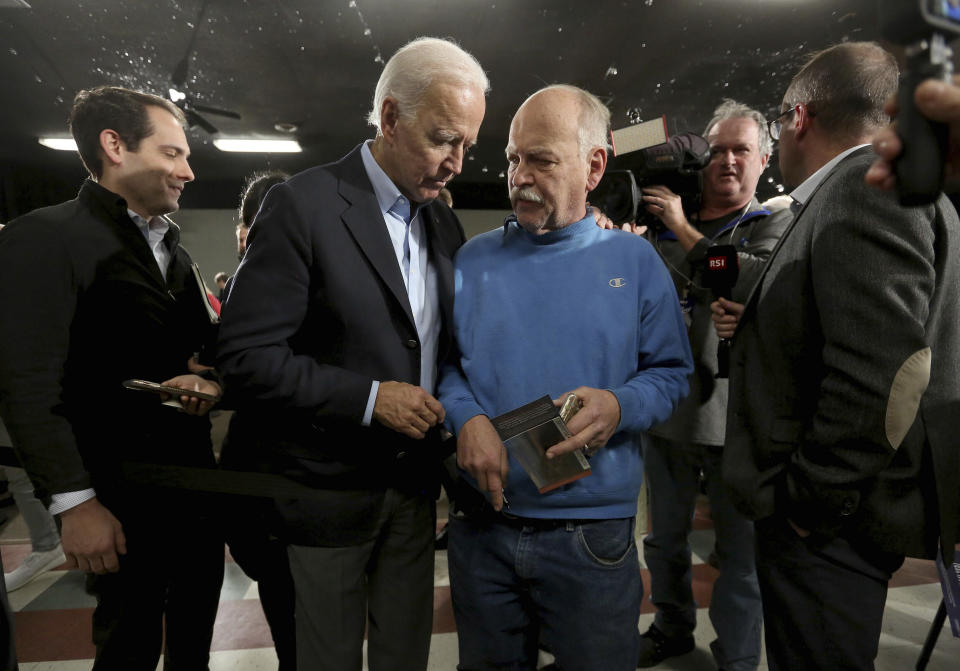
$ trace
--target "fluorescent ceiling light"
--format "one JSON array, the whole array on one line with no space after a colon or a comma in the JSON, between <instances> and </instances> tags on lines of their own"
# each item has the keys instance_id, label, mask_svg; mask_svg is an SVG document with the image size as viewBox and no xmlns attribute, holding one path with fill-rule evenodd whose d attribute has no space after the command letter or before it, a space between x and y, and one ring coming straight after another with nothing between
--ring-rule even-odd
<instances>
[{"instance_id":1,"label":"fluorescent ceiling light","mask_svg":"<svg viewBox=\"0 0 960 671\"><path fill-rule=\"evenodd\" d=\"M55 137L38 137L38 142L42 145L52 149L66 151L77 151L77 146L73 138Z\"/></svg>"},{"instance_id":2,"label":"fluorescent ceiling light","mask_svg":"<svg viewBox=\"0 0 960 671\"><path fill-rule=\"evenodd\" d=\"M233 152L272 153L298 153L303 150L296 140L266 140L231 138L219 138L213 140L214 145L222 151Z\"/></svg>"}]
</instances>

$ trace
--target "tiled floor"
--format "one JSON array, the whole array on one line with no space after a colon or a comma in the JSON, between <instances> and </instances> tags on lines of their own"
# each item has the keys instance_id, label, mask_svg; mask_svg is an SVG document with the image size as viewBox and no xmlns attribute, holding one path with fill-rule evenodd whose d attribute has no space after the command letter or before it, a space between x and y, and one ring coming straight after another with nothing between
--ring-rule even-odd
<instances>
[{"instance_id":1,"label":"tiled floor","mask_svg":"<svg viewBox=\"0 0 960 671\"><path fill-rule=\"evenodd\" d=\"M85 671L91 667L90 616L94 603L83 591L83 576L76 571L52 571L10 595L11 605L16 612L17 642L22 671ZM277 668L269 633L259 605L256 584L244 575L227 555L225 580L221 596L221 606L215 627L211 671L257 671ZM889 593L877 666L878 671L900 671L913 668L941 597L933 563L910 559L895 577ZM694 571L695 593L700 605L695 651L662 664L658 669L682 671L706 671L716 669L708 648L714 635L706 610L716 571L703 562L713 545L713 532L705 511L699 511L691 540L697 564ZM434 632L429 667L431 671L456 669L457 643L451 607L445 551L436 555ZM15 567L29 551L22 522L16 518L0 532L0 540L4 566L8 571ZM928 667L929 671L955 671L960 669L960 640L951 637L948 624L944 630ZM653 607L646 601L639 628L644 631L653 619ZM649 595L649 576L644 568L645 593Z\"/></svg>"}]
</instances>

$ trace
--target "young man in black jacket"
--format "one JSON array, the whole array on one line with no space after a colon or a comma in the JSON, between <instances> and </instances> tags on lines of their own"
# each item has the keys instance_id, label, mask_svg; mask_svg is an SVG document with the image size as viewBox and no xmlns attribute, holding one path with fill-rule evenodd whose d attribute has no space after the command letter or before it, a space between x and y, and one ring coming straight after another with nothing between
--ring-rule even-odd
<instances>
[{"instance_id":1,"label":"young man in black jacket","mask_svg":"<svg viewBox=\"0 0 960 671\"><path fill-rule=\"evenodd\" d=\"M165 669L206 669L223 568L223 550L201 496L138 482L131 472L148 470L142 465L214 466L206 413L212 402L182 395L183 413L163 406L155 395L125 389L121 382L134 377L219 396L218 383L188 372L188 360L212 335L187 253L179 244L179 228L164 215L177 209L183 186L193 179L181 112L165 99L115 87L101 87L77 94L69 122L82 159L90 174L75 200L36 210L10 223L0 240L0 300L5 314L0 327L0 411L30 478L62 523L63 549L69 561L88 573L88 587L99 600L93 616L93 638L98 650L94 669L155 669L160 652L166 614Z\"/></svg>"}]
</instances>

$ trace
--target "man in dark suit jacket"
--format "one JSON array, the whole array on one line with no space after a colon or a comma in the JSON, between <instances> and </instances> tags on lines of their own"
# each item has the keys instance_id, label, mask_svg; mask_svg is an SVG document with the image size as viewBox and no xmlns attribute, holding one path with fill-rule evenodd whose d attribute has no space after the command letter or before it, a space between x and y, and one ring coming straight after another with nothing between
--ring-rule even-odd
<instances>
[{"instance_id":1,"label":"man in dark suit jacket","mask_svg":"<svg viewBox=\"0 0 960 671\"><path fill-rule=\"evenodd\" d=\"M110 86L77 93L69 123L90 176L76 199L32 212L7 225L0 237L0 410L20 459L39 493L62 522L62 545L69 562L88 572L88 587L99 599L92 620L97 654L94 669L155 669L166 633L166 668L206 669L223 568L223 546L200 498L182 491L146 486L127 476L136 463L214 467L207 402L181 395L186 413L162 406L157 395L123 389L123 380L139 378L218 395L219 384L188 372L188 360L213 336L188 254L179 244L179 228L163 215L176 210L184 185L192 179L181 111L162 98Z\"/></svg>"},{"instance_id":2,"label":"man in dark suit jacket","mask_svg":"<svg viewBox=\"0 0 960 671\"><path fill-rule=\"evenodd\" d=\"M881 192L863 183L873 157L867 143L887 121L882 104L897 87L897 66L891 55L874 43L846 43L819 53L796 75L783 98L782 113L771 125L771 135L779 136L780 168L793 197L796 219L783 236L743 311L733 344L728 431L722 472L740 508L757 521L757 563L764 609L768 659L771 669L873 669L889 577L907 555L933 558L939 541L952 551L956 529L957 464L955 435L944 434L945 410L960 399L960 225L955 211L943 195L933 206L900 207L894 194Z\"/></svg>"},{"instance_id":3,"label":"man in dark suit jacket","mask_svg":"<svg viewBox=\"0 0 960 671\"><path fill-rule=\"evenodd\" d=\"M433 395L437 363L449 351L453 288L452 257L465 238L459 223L448 207L434 200L447 182L460 172L465 153L475 141L484 112L487 78L474 58L446 40L419 39L402 48L388 62L378 83L370 120L378 129L376 139L360 146L338 162L310 169L271 189L261 207L223 313L218 356L220 369L246 420L262 419L255 431L278 470L315 488L315 497L277 501L284 522L296 592L298 667L312 669L360 669L366 622L369 615L369 665L372 670L425 669L432 627L434 507L440 454L439 425L445 414Z\"/></svg>"}]
</instances>

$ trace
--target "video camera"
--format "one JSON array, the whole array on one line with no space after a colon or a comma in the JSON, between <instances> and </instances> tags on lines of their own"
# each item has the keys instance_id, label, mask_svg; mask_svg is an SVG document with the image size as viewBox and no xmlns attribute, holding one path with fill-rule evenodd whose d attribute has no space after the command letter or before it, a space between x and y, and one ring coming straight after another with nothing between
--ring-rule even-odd
<instances>
[{"instance_id":1,"label":"video camera","mask_svg":"<svg viewBox=\"0 0 960 671\"><path fill-rule=\"evenodd\" d=\"M947 143L947 128L945 124L931 121L919 113L914 102L914 91L922 81L932 78L949 81L952 73L952 50L947 46L944 34L960 34L960 3L955 0L882 0L880 7L881 33L885 38L906 48L906 68L902 74L898 95L897 131L903 143L903 150L895 165L900 202L909 206L926 204L935 201L943 187L943 169Z\"/></svg>"},{"instance_id":2,"label":"video camera","mask_svg":"<svg viewBox=\"0 0 960 671\"><path fill-rule=\"evenodd\" d=\"M679 134L668 139L663 117L647 122L611 132L614 159L598 185L590 194L590 203L598 208L617 225L628 222L634 222L654 228L662 227L660 220L647 212L643 206L641 189L646 186L664 185L681 197L685 212L688 216L698 208L701 188L699 174L710 162L710 144L701 136L690 133Z\"/></svg>"}]
</instances>

